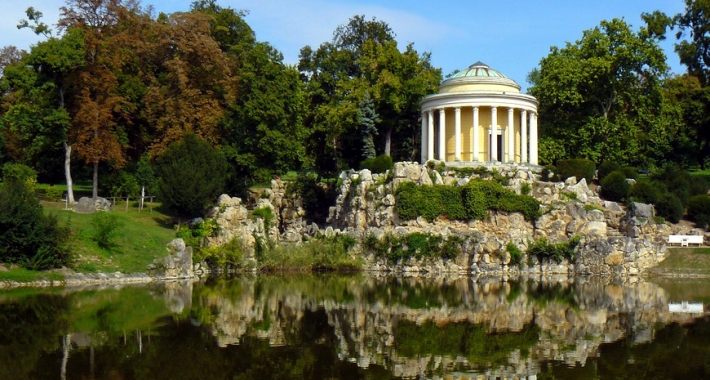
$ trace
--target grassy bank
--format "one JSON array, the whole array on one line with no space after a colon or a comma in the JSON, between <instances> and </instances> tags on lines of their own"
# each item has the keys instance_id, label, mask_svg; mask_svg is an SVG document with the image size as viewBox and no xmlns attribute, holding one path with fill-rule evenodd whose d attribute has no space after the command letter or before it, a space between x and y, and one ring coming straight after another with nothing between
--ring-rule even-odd
<instances>
[{"instance_id":1,"label":"grassy bank","mask_svg":"<svg viewBox=\"0 0 710 380\"><path fill-rule=\"evenodd\" d=\"M113 272L118 271L126 273L145 272L147 265L157 258L165 256L166 252L165 245L175 237L172 217L159 211L154 207L151 212L147 207L140 213L134 201L130 203L127 212L125 202L117 202L111 214L115 219L117 227L115 235L109 247L101 247L96 238L97 228L94 222L94 214L79 214L69 210L64 210L64 204L56 202L42 202L47 212L56 215L60 225L67 226L72 230L72 236L69 243L72 254L72 268L77 271L86 273L97 272Z\"/></svg>"},{"instance_id":2,"label":"grassy bank","mask_svg":"<svg viewBox=\"0 0 710 380\"><path fill-rule=\"evenodd\" d=\"M689 275L710 276L710 248L705 247L699 248L669 248L669 255L664 261L654 268L649 271L650 274L659 275Z\"/></svg>"}]
</instances>

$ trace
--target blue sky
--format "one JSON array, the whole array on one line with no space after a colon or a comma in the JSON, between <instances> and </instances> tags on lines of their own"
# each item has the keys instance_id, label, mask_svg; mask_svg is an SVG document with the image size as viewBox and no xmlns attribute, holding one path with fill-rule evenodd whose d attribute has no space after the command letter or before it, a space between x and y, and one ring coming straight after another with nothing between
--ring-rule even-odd
<instances>
[{"instance_id":1,"label":"blue sky","mask_svg":"<svg viewBox=\"0 0 710 380\"><path fill-rule=\"evenodd\" d=\"M517 82L525 89L528 85L525 77L549 52L550 46L564 46L565 42L574 42L581 37L582 31L599 25L599 21L623 18L637 29L642 24L641 13L660 10L670 15L683 12L684 0L547 0L445 1L441 2L410 0L383 1L365 0L271 0L218 0L219 5L249 12L245 20L255 30L258 40L267 41L284 54L285 63L297 64L300 49L307 44L315 48L324 42L331 40L333 32L338 25L345 24L353 15L364 15L368 19L374 18L387 22L396 34L400 47L413 41L416 51L430 51L433 65L442 69L444 75L478 61L486 63ZM2 0L3 4L0 14L0 46L13 45L26 49L39 39L28 30L17 30L16 25L24 16L25 9L30 6L44 13L45 23L55 24L64 0ZM192 0L143 0L142 5L153 5L156 11L169 13L188 10ZM681 74L684 70L673 50L674 37L662 43L672 71Z\"/></svg>"}]
</instances>

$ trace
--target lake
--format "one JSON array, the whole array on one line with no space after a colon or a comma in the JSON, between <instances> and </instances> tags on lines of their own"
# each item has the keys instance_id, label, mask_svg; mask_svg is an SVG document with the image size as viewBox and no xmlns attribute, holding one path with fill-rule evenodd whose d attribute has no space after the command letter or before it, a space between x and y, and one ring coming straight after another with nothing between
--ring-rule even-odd
<instances>
[{"instance_id":1,"label":"lake","mask_svg":"<svg viewBox=\"0 0 710 380\"><path fill-rule=\"evenodd\" d=\"M0 290L0 379L392 379L710 379L710 318L705 310L710 299L710 281L578 278L571 280L552 278L404 277L359 275L260 275L195 282L77 288L23 289Z\"/></svg>"}]
</instances>

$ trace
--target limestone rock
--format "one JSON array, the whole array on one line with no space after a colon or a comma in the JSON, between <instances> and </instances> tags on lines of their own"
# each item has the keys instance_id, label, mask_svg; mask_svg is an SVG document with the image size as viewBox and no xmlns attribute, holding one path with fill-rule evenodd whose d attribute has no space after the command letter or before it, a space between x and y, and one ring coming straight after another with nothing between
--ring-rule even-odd
<instances>
[{"instance_id":1,"label":"limestone rock","mask_svg":"<svg viewBox=\"0 0 710 380\"><path fill-rule=\"evenodd\" d=\"M100 197L95 199L87 197L82 197L74 206L74 211L78 213L93 213L97 211L111 211L111 203L108 199Z\"/></svg>"}]
</instances>

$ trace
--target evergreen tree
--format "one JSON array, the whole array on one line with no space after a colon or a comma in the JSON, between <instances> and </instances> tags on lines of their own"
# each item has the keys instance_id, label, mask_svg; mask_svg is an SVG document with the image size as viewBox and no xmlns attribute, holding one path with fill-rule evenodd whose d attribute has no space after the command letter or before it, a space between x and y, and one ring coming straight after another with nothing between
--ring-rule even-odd
<instances>
[{"instance_id":1,"label":"evergreen tree","mask_svg":"<svg viewBox=\"0 0 710 380\"><path fill-rule=\"evenodd\" d=\"M376 112L374 102L368 93L366 93L364 98L361 103L357 113L362 139L362 155L364 159L373 158L376 156L376 152L374 140L374 136L378 134L376 124L380 121Z\"/></svg>"}]
</instances>

